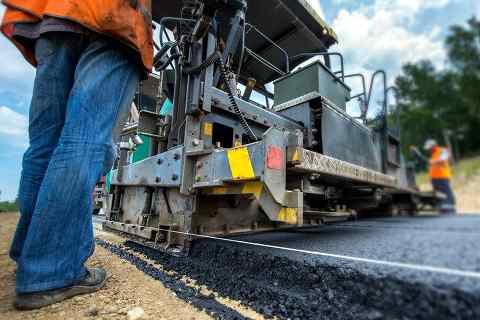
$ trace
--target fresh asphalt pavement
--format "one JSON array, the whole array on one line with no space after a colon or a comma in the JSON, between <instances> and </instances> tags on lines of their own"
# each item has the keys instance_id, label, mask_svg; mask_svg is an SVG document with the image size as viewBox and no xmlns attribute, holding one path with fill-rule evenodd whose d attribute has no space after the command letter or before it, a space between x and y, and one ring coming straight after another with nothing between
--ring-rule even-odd
<instances>
[{"instance_id":1,"label":"fresh asphalt pavement","mask_svg":"<svg viewBox=\"0 0 480 320\"><path fill-rule=\"evenodd\" d=\"M452 269L456 270L480 272L480 215L460 215L458 216L435 216L380 218L352 221L302 230L273 232L238 237L234 239L257 243L325 253L377 260ZM363 262L353 262L349 260L299 253L275 249L252 246L248 249L287 257L293 260L319 262L324 264L350 268L372 275L385 276L392 276L407 281L452 286L463 290L480 292L480 278L474 278L441 273L413 270Z\"/></svg>"},{"instance_id":2,"label":"fresh asphalt pavement","mask_svg":"<svg viewBox=\"0 0 480 320\"><path fill-rule=\"evenodd\" d=\"M376 218L344 222L312 228L283 231L276 231L230 237L231 239L255 243L359 258L456 270L480 273L480 215L433 216L381 218ZM317 263L356 270L374 276L392 276L409 282L453 286L463 290L480 292L480 279L435 272L413 270L405 268L365 262L359 262L338 258L314 255L259 246L228 243L228 246L236 246L251 251L285 257L295 261ZM105 220L104 216L93 216L94 223L99 225ZM196 240L210 243L219 241L215 240Z\"/></svg>"},{"instance_id":3,"label":"fresh asphalt pavement","mask_svg":"<svg viewBox=\"0 0 480 320\"><path fill-rule=\"evenodd\" d=\"M267 232L229 237L231 239L266 245L367 259L449 269L444 273L425 271L297 252L255 245L234 243L217 240L195 240L188 258L178 258L129 242L122 247L113 246L100 240L99 244L132 263L149 275L161 275L164 270L192 279L222 296L238 301L268 318L293 319L480 319L480 252L477 247L480 240L480 216L468 215L453 216L424 216L416 217L376 218L339 223L306 229ZM184 299L203 309L208 301L211 314L217 319L238 319L238 314L211 304L210 300L195 292L184 295ZM150 264L128 254L131 250L141 253L156 264ZM180 282L169 281L168 285L180 292L184 292ZM448 270L473 272L471 276L453 275ZM100 223L102 218L96 216L95 223ZM154 276L162 281L162 276Z\"/></svg>"}]
</instances>

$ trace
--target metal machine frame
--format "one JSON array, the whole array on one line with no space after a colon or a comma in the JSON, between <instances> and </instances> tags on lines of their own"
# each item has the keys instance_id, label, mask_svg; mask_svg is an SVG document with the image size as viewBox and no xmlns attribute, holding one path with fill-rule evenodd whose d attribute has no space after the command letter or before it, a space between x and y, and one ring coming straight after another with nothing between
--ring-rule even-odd
<instances>
[{"instance_id":1,"label":"metal machine frame","mask_svg":"<svg viewBox=\"0 0 480 320\"><path fill-rule=\"evenodd\" d=\"M211 1L184 1L179 17L160 17L161 43L154 64L160 72L155 110L141 112L138 124L124 128L117 168L113 171L105 227L139 239L157 248L179 254L188 252L191 241L190 236L166 231L218 235L321 224L348 218L363 210L393 207L415 210L418 194L400 155L400 138L391 134L385 120L379 130L372 129L345 113L345 103L352 98L362 98L363 107L368 106L371 93L367 94L363 75L345 75L342 55L325 51L336 39L332 31L323 25L323 51L300 53L290 59L290 53L258 28L247 22L247 2L243 0ZM152 138L151 156L137 163L128 163L129 155L134 149L133 137L139 133ZM352 97L344 79L358 77L363 81L363 92ZM253 31L263 40L263 49L258 52L248 48L246 41ZM267 90L267 84L251 77L259 69L259 75L265 80L275 77L276 96ZM168 96L174 101L172 115L160 115L160 107ZM290 68L314 56L323 56L324 62L315 62L296 71ZM266 108L251 100L254 90L265 96ZM274 49L284 59L280 65L268 60ZM341 71L332 71L331 56L340 58ZM165 41L168 29L174 30L175 40ZM280 2L287 13L299 10ZM238 92L239 84L246 86L243 95ZM269 108L269 101L274 98L276 103ZM307 85L312 87L299 94Z\"/></svg>"}]
</instances>

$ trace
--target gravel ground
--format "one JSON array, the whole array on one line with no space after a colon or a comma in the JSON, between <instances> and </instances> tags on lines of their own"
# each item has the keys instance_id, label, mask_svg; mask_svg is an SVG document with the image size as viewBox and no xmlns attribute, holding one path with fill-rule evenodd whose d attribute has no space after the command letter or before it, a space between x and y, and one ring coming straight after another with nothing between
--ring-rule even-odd
<instances>
[{"instance_id":1,"label":"gravel ground","mask_svg":"<svg viewBox=\"0 0 480 320\"><path fill-rule=\"evenodd\" d=\"M467 178L463 177L455 180L453 186L457 199L457 207L459 212L466 213L479 213L480 209L480 197L478 196L480 193L480 172L477 172L474 176Z\"/></svg>"},{"instance_id":2,"label":"gravel ground","mask_svg":"<svg viewBox=\"0 0 480 320\"><path fill-rule=\"evenodd\" d=\"M265 318L290 319L480 319L480 280L388 268L275 250L208 240L195 241L189 258L176 258L144 247L132 242L123 243L118 237L97 231L97 250L91 264L106 264L113 274L106 289L97 294L57 305L35 313L18 313L3 304L10 302L13 295L13 266L6 257L4 238L0 244L0 281L7 283L7 291L0 293L0 318L16 319L35 318L45 319L126 318L126 312L135 307L142 307L148 319L259 319ZM479 254L476 244L480 238L480 217L465 216L461 217L371 219L293 232L274 232L236 237L241 240L383 260L413 263L475 271L480 271Z\"/></svg>"},{"instance_id":3,"label":"gravel ground","mask_svg":"<svg viewBox=\"0 0 480 320\"><path fill-rule=\"evenodd\" d=\"M111 277L107 282L106 287L97 293L78 297L37 311L21 312L14 310L12 304L14 296L14 275L15 265L8 257L8 249L17 219L17 214L0 214L1 223L0 230L0 319L13 320L36 319L43 320L86 319L129 319L128 313L130 310L130 320L135 307L143 309L143 316L138 319L167 319L171 320L182 319L191 320L195 319L200 320L212 319L212 317L201 311L175 296L173 292L165 287L162 283L147 276L125 260L119 259L116 255L101 247L97 246L95 254L89 262L90 265L103 265L108 271ZM109 237L109 241L114 241L114 237Z\"/></svg>"}]
</instances>

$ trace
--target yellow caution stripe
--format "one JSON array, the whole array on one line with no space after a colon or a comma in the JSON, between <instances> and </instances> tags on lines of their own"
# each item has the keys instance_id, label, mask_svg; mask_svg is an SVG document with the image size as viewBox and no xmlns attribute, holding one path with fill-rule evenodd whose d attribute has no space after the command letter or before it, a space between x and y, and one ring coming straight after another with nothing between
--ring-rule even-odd
<instances>
[{"instance_id":1,"label":"yellow caution stripe","mask_svg":"<svg viewBox=\"0 0 480 320\"><path fill-rule=\"evenodd\" d=\"M205 136L209 136L209 137L213 136L213 124L208 122L205 122L203 125L203 133Z\"/></svg>"},{"instance_id":2,"label":"yellow caution stripe","mask_svg":"<svg viewBox=\"0 0 480 320\"><path fill-rule=\"evenodd\" d=\"M255 178L255 174L252 163L250 157L249 152L247 147L242 147L231 149L227 151L227 156L229 165L231 172L232 179L237 180L250 180Z\"/></svg>"},{"instance_id":3,"label":"yellow caution stripe","mask_svg":"<svg viewBox=\"0 0 480 320\"><path fill-rule=\"evenodd\" d=\"M241 194L253 194L257 200L260 200L263 188L263 183L259 181L254 181L252 182L246 182L242 188Z\"/></svg>"},{"instance_id":4,"label":"yellow caution stripe","mask_svg":"<svg viewBox=\"0 0 480 320\"><path fill-rule=\"evenodd\" d=\"M298 218L298 209L296 208L292 208L282 207L279 213L278 214L278 220L285 223L290 224L297 224Z\"/></svg>"}]
</instances>

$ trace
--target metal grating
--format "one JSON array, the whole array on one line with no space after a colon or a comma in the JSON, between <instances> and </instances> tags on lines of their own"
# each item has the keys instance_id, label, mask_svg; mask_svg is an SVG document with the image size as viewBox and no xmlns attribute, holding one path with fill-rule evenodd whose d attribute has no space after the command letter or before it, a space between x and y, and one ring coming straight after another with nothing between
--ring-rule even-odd
<instances>
[{"instance_id":1,"label":"metal grating","mask_svg":"<svg viewBox=\"0 0 480 320\"><path fill-rule=\"evenodd\" d=\"M294 159L290 162L294 165L292 170L323 174L331 176L365 183L391 187L396 187L396 178L388 175L356 165L311 151L301 148L297 148L288 159Z\"/></svg>"}]
</instances>

